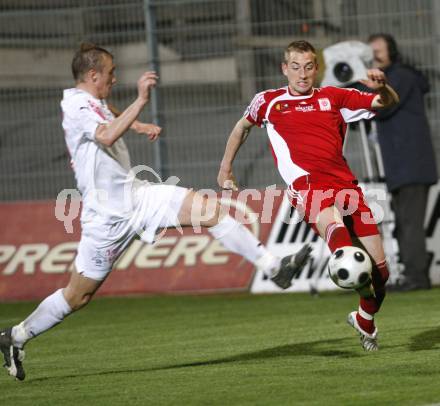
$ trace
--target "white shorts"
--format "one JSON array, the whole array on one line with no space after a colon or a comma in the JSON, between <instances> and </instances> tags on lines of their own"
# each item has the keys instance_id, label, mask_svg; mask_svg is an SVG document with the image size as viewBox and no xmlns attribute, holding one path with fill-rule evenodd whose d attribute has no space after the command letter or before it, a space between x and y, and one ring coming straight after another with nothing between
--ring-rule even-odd
<instances>
[{"instance_id":1,"label":"white shorts","mask_svg":"<svg viewBox=\"0 0 440 406\"><path fill-rule=\"evenodd\" d=\"M75 262L77 272L86 277L99 281L104 280L110 272L115 261L124 251L134 238L138 237L145 242L153 243L158 228L174 227L178 225L178 214L185 198L190 189L172 185L147 185L139 189L136 194L133 214L130 219L111 224L101 224L94 222L83 224L81 237Z\"/></svg>"}]
</instances>

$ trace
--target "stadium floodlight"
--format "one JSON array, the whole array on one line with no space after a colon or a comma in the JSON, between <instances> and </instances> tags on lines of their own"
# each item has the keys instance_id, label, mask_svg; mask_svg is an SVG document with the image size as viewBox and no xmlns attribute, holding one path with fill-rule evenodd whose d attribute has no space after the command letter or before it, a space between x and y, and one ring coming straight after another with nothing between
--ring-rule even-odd
<instances>
[{"instance_id":1,"label":"stadium floodlight","mask_svg":"<svg viewBox=\"0 0 440 406\"><path fill-rule=\"evenodd\" d=\"M322 81L320 86L330 86L345 87L357 82L361 79L366 79L366 71L371 65L373 58L373 53L370 46L360 41L343 41L327 47L323 50L323 56L325 65L325 69Z\"/></svg>"}]
</instances>

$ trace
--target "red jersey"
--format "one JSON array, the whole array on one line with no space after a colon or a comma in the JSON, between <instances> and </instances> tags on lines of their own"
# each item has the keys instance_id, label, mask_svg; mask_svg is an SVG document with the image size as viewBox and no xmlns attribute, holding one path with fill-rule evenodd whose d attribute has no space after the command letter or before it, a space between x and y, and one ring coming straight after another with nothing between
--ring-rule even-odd
<instances>
[{"instance_id":1,"label":"red jersey","mask_svg":"<svg viewBox=\"0 0 440 406\"><path fill-rule=\"evenodd\" d=\"M287 86L279 89L263 91L255 96L245 113L246 119L253 124L266 128L270 141L273 155L280 173L285 182L290 185L301 176L310 175L312 179L317 178L330 181L335 180L352 182L356 179L347 164L342 152L347 123L370 118L374 116L371 107L375 94L362 92L352 89L332 87L314 88L311 95L293 96Z\"/></svg>"}]
</instances>

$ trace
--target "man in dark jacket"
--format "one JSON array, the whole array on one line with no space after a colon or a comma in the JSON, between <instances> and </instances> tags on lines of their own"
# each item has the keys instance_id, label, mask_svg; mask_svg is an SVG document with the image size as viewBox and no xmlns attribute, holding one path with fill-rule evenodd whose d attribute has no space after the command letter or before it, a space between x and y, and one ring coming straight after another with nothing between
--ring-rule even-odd
<instances>
[{"instance_id":1,"label":"man in dark jacket","mask_svg":"<svg viewBox=\"0 0 440 406\"><path fill-rule=\"evenodd\" d=\"M402 64L396 42L390 34L373 34L368 41L374 52L374 66L384 70L390 84L400 96L400 103L392 108L382 110L377 113L378 134L384 162L387 187L392 196L392 204L396 220L396 236L398 241L401 261L404 265L404 280L398 287L401 291L430 288L429 271L429 259L426 248L424 223L429 187L438 181L435 156L430 135L429 125L424 106L423 96L430 89L427 80L421 73L410 67Z\"/></svg>"}]
</instances>

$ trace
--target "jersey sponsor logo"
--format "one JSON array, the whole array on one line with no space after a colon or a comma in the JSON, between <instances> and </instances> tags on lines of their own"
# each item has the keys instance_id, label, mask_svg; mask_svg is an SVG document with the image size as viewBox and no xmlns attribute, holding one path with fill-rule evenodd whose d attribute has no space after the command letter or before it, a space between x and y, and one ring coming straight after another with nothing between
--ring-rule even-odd
<instances>
[{"instance_id":1,"label":"jersey sponsor logo","mask_svg":"<svg viewBox=\"0 0 440 406\"><path fill-rule=\"evenodd\" d=\"M319 106L321 111L327 111L331 110L331 104L329 99L327 98L321 98L319 99L318 100Z\"/></svg>"},{"instance_id":2,"label":"jersey sponsor logo","mask_svg":"<svg viewBox=\"0 0 440 406\"><path fill-rule=\"evenodd\" d=\"M297 105L295 108L296 111L303 112L311 112L316 111L315 107L312 105L304 105L306 106Z\"/></svg>"}]
</instances>

